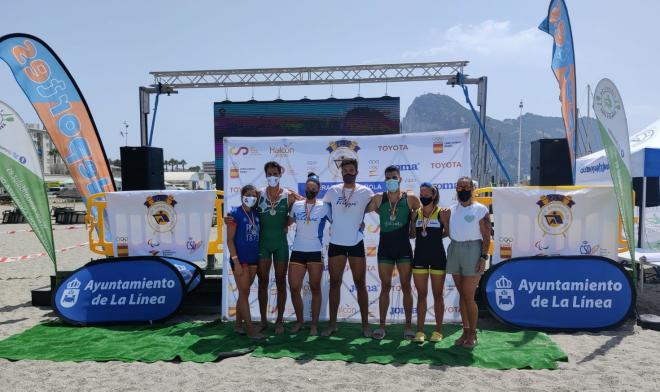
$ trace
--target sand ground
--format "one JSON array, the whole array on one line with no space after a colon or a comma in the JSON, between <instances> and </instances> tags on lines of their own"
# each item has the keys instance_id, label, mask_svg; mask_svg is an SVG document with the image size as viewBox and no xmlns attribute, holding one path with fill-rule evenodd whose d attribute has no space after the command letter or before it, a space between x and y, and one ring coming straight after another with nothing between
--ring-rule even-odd
<instances>
[{"instance_id":1,"label":"sand ground","mask_svg":"<svg viewBox=\"0 0 660 392\"><path fill-rule=\"evenodd\" d=\"M111 362L102 363L92 362L9 361L0 359L0 391L119 391L230 390L243 391L346 390L417 391L421 390L548 391L660 391L660 332L643 329L630 322L615 330L597 333L551 334L551 338L568 354L569 361L560 363L557 370L512 370L502 371L476 368L417 365L397 366L318 361L298 362L291 359L269 359L244 356L206 364L160 362L155 364ZM30 290L48 285L54 267L47 257L0 264L0 340L54 317L50 309L33 307L30 302ZM40 252L42 248L33 233L4 234L9 230L28 230L28 224L0 225L0 256L15 256ZM85 247L58 254L60 270L73 270L96 256ZM639 300L641 310L660 314L660 284L647 284ZM87 242L85 230L55 230L56 249ZM191 316L180 316L183 321ZM206 316L194 319L210 319Z\"/></svg>"}]
</instances>

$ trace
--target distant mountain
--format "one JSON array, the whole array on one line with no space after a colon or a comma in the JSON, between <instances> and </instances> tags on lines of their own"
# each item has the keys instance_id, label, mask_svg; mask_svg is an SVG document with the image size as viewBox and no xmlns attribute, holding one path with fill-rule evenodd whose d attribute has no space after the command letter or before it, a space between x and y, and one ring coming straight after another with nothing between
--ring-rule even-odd
<instances>
[{"instance_id":1,"label":"distant mountain","mask_svg":"<svg viewBox=\"0 0 660 392\"><path fill-rule=\"evenodd\" d=\"M461 128L471 128L471 148L473 160L476 156L478 141L478 126L471 111L449 96L429 93L415 98L408 110L402 122L402 133L438 131ZM524 178L529 175L530 165L531 141L543 138L565 138L563 121L561 117L548 117L527 113L522 116L521 176ZM499 120L487 117L486 130L496 149L499 137L499 154L511 177L515 181L517 170L519 118ZM591 151L596 151L602 149L602 144L598 135L596 120L584 117L580 117L578 125L579 130L578 149L578 156L586 155ZM489 150L489 174L494 175L494 161ZM590 136L588 141L584 137L584 128Z\"/></svg>"}]
</instances>

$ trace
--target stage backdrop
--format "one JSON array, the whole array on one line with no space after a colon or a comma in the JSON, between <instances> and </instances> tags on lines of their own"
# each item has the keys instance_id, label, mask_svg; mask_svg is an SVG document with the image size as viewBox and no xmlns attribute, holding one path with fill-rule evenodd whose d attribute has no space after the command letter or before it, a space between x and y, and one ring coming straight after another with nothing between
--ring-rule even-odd
<instances>
[{"instance_id":1,"label":"stage backdrop","mask_svg":"<svg viewBox=\"0 0 660 392\"><path fill-rule=\"evenodd\" d=\"M156 190L148 191L115 192L106 194L108 219L113 238L114 254L118 256L135 256L148 255L180 258L191 261L202 261L206 258L216 195L216 191L175 191Z\"/></svg>"},{"instance_id":2,"label":"stage backdrop","mask_svg":"<svg viewBox=\"0 0 660 392\"><path fill-rule=\"evenodd\" d=\"M308 171L315 172L320 176L322 184L320 199L330 186L341 182L341 174L338 166L343 157L353 157L359 160L359 172L357 182L369 187L375 192L384 192L384 169L390 165L398 165L402 176L402 190L418 194L420 182L432 182L440 189L441 205L448 206L455 202L455 182L461 176L470 174L469 134L467 129L427 133L352 137L328 136L277 138L224 138L224 165L225 201L227 208L240 205L240 187L250 183L260 188L267 186L263 170L264 163L271 160L278 161L285 169L281 182L282 186L303 192ZM369 295L370 320L378 320L378 299L380 288L377 267L377 251L379 235L379 223L377 214L368 214L365 218L365 244L367 252L367 287ZM338 319L346 321L360 321L360 316L352 276L347 265L341 297ZM229 252L225 249L224 266L228 279L223 279L222 314L229 319L235 318L235 306L238 294L229 263ZM449 275L445 285L445 321L460 321L457 293ZM404 321L401 290L397 275L392 281L391 304L388 319L392 322ZM325 269L322 286L323 299L320 319L327 319L328 313L327 233L326 231ZM268 310L270 319L276 317L276 290L272 276ZM303 289L305 317L310 318L311 293L306 282ZM253 317L259 317L257 297L257 282L251 290L250 302ZM296 319L289 297L285 311L285 317L290 320ZM429 292L427 320L434 320L432 296ZM295 231L293 226L289 232L290 245Z\"/></svg>"},{"instance_id":3,"label":"stage backdrop","mask_svg":"<svg viewBox=\"0 0 660 392\"><path fill-rule=\"evenodd\" d=\"M385 96L378 98L365 98L361 97L345 99L332 98L321 100L288 100L232 102L227 100L214 103L216 189L225 189L222 179L224 156L223 139L227 137L285 137L308 136L362 136L380 134L399 134L400 114L400 102L398 97Z\"/></svg>"},{"instance_id":4,"label":"stage backdrop","mask_svg":"<svg viewBox=\"0 0 660 392\"><path fill-rule=\"evenodd\" d=\"M493 188L494 238L493 264L510 258L529 256L590 255L601 256L616 260L617 256L618 224L619 216L613 187L586 187L578 189L571 187L533 187Z\"/></svg>"}]
</instances>

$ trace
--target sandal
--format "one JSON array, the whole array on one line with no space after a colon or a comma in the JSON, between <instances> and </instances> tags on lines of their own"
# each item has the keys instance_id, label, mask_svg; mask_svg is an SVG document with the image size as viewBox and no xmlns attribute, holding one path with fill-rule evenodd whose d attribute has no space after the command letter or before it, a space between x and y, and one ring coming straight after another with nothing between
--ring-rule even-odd
<instances>
[{"instance_id":1,"label":"sandal","mask_svg":"<svg viewBox=\"0 0 660 392\"><path fill-rule=\"evenodd\" d=\"M469 349L472 349L477 346L478 342L476 331L477 330L471 330L474 332L471 332L471 337L467 338L464 342L462 346Z\"/></svg>"},{"instance_id":2,"label":"sandal","mask_svg":"<svg viewBox=\"0 0 660 392\"><path fill-rule=\"evenodd\" d=\"M459 338L454 341L454 345L457 346L462 346L465 342L469 333L469 329L467 328L463 328L463 333Z\"/></svg>"},{"instance_id":3,"label":"sandal","mask_svg":"<svg viewBox=\"0 0 660 392\"><path fill-rule=\"evenodd\" d=\"M373 339L378 340L382 340L386 335L386 331L382 328L377 328L379 329L374 330L371 336Z\"/></svg>"},{"instance_id":4,"label":"sandal","mask_svg":"<svg viewBox=\"0 0 660 392\"><path fill-rule=\"evenodd\" d=\"M413 329L406 329L405 331L404 329L403 338L406 340L411 340L415 338L415 333L411 330Z\"/></svg>"},{"instance_id":5,"label":"sandal","mask_svg":"<svg viewBox=\"0 0 660 392\"><path fill-rule=\"evenodd\" d=\"M443 335L441 332L435 331L434 331L431 336L429 340L432 342L439 342L443 339Z\"/></svg>"},{"instance_id":6,"label":"sandal","mask_svg":"<svg viewBox=\"0 0 660 392\"><path fill-rule=\"evenodd\" d=\"M419 343L424 343L426 340L426 336L424 332L418 332L415 334L414 341L414 342Z\"/></svg>"}]
</instances>

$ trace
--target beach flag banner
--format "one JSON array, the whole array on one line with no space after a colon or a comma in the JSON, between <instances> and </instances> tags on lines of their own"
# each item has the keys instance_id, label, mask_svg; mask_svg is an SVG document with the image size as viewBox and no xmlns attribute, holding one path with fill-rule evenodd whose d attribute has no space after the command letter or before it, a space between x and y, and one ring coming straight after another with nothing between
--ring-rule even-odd
<instances>
[{"instance_id":1,"label":"beach flag banner","mask_svg":"<svg viewBox=\"0 0 660 392\"><path fill-rule=\"evenodd\" d=\"M614 260L618 259L617 249L618 243L618 214L616 199L612 187L506 187L493 189L493 205L495 232L494 239L493 265L512 258L535 256L559 256L582 255L601 256Z\"/></svg>"},{"instance_id":2,"label":"beach flag banner","mask_svg":"<svg viewBox=\"0 0 660 392\"><path fill-rule=\"evenodd\" d=\"M52 261L56 272L57 268L55 251L47 193L38 156L32 140L22 119L12 108L0 101L0 183L7 191L26 219Z\"/></svg>"},{"instance_id":3,"label":"beach flag banner","mask_svg":"<svg viewBox=\"0 0 660 392\"><path fill-rule=\"evenodd\" d=\"M319 174L321 184L320 199L328 188L342 182L339 164L344 157L357 158L359 168L356 182L371 188L376 194L385 192L384 169L390 165L398 166L402 176L401 191L418 194L421 182L432 182L440 191L440 206L447 207L456 203L455 184L458 178L470 174L469 129L436 132L370 136L326 136L275 138L224 138L225 200L227 207L240 206L240 188L248 183L264 189L266 182L263 167L265 162L275 160L285 168L280 185L303 195L308 172ZM369 297L369 317L373 322L379 318L378 302L380 290L377 262L380 222L377 214L366 214L364 221L364 241L367 260L366 284ZM338 317L340 321L361 321L356 291L348 265L344 275ZM230 266L229 251L225 248L223 270L227 272L223 280L222 313L225 318L234 320L236 313L237 289ZM388 322L403 322L405 318L400 280L396 271L392 280ZM444 295L445 307L444 319L449 322L460 321L458 294L449 274L445 281ZM329 286L327 267L327 243L332 225L326 225L324 256L323 299L320 318L328 319L327 301ZM276 289L273 275L270 280L268 307L268 317L273 320L277 315ZM302 292L306 320L310 317L311 293L306 279ZM255 281L249 299L252 315L258 318L257 283ZM295 320L295 313L289 295L284 313L285 320ZM429 290L427 320L434 322L433 297ZM289 230L289 243L291 248L295 232L294 225Z\"/></svg>"},{"instance_id":4,"label":"beach flag banner","mask_svg":"<svg viewBox=\"0 0 660 392\"><path fill-rule=\"evenodd\" d=\"M190 261L205 261L208 249L216 191L173 191L158 190L150 191L115 192L106 194L108 219L113 241L114 256L142 256L147 255L179 258Z\"/></svg>"},{"instance_id":5,"label":"beach flag banner","mask_svg":"<svg viewBox=\"0 0 660 392\"><path fill-rule=\"evenodd\" d=\"M635 247L634 222L634 206L632 198L633 194L630 159L630 145L626 115L622 100L618 90L611 80L604 78L598 84L594 92L594 99L593 108L598 121L600 134L606 153L619 211L623 222L624 231L629 244L629 250L631 254L631 259L634 260Z\"/></svg>"},{"instance_id":6,"label":"beach flag banner","mask_svg":"<svg viewBox=\"0 0 660 392\"><path fill-rule=\"evenodd\" d=\"M62 157L84 202L90 194L115 191L115 187L104 150L93 118L79 88L62 62L47 44L38 38L27 34L11 34L0 37L0 58L6 62L19 85L33 106L58 151Z\"/></svg>"},{"instance_id":7,"label":"beach flag banner","mask_svg":"<svg viewBox=\"0 0 660 392\"><path fill-rule=\"evenodd\" d=\"M561 108L562 116L564 123L566 137L568 141L571 164L573 169L573 179L575 179L576 142L577 120L576 74L575 69L575 56L571 26L567 8L564 0L550 0L547 17L539 26L539 29L552 36L554 41L551 68L559 84Z\"/></svg>"}]
</instances>

